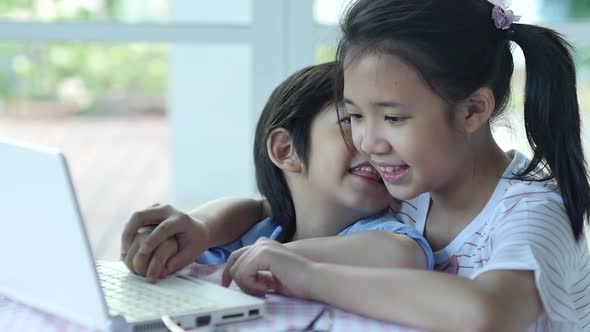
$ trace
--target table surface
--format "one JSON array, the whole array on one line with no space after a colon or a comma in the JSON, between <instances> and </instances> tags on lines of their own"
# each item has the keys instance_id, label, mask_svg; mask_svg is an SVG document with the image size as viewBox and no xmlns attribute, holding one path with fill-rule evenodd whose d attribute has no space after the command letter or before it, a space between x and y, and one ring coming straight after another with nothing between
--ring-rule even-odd
<instances>
[{"instance_id":1,"label":"table surface","mask_svg":"<svg viewBox=\"0 0 590 332\"><path fill-rule=\"evenodd\" d=\"M291 327L304 327L318 314L325 305L321 303L285 297L277 295L268 295L266 299L266 314L263 318L228 325L228 331L242 331L279 332ZM77 324L53 315L0 296L0 332L22 331L51 332L90 332L91 330ZM385 322L372 319L338 309L334 309L334 317L332 331L361 331L366 332L389 331L399 331L410 332L416 330ZM219 283L221 272L220 266L212 267L206 267L195 264L185 269L180 273L213 282ZM233 283L231 288L238 289Z\"/></svg>"}]
</instances>

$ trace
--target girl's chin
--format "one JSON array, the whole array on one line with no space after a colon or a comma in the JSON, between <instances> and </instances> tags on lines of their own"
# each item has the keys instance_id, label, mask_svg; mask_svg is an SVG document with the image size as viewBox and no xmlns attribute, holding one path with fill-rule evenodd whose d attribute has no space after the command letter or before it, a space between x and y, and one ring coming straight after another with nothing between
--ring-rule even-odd
<instances>
[{"instance_id":1,"label":"girl's chin","mask_svg":"<svg viewBox=\"0 0 590 332\"><path fill-rule=\"evenodd\" d=\"M410 200L420 195L422 193L414 189L416 188L412 188L405 186L394 185L388 184L386 182L386 188L389 194L396 199L399 200L405 201L406 200Z\"/></svg>"}]
</instances>

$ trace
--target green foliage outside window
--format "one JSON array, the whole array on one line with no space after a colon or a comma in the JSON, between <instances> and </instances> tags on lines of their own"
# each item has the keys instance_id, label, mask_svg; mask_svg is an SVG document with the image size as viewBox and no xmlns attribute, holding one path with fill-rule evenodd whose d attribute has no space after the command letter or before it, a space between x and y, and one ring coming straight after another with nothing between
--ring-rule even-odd
<instances>
[{"instance_id":1,"label":"green foliage outside window","mask_svg":"<svg viewBox=\"0 0 590 332\"><path fill-rule=\"evenodd\" d=\"M549 7L550 6L557 6L563 8L564 13L568 19L586 19L590 18L590 0L544 0L544 5Z\"/></svg>"},{"instance_id":2,"label":"green foliage outside window","mask_svg":"<svg viewBox=\"0 0 590 332\"><path fill-rule=\"evenodd\" d=\"M112 44L68 42L47 44L23 42L0 42L0 106L9 111L22 101L61 104L74 112L91 113L100 113L105 108L115 109L134 106L126 105L112 106L124 100L133 100L135 104L146 105L153 102L162 110L164 97L167 87L168 65L168 47L164 45L148 44ZM152 3L151 9L159 7L159 11L147 13L146 17L162 20L166 18L167 12L164 4L169 0L77 0L1 0L0 5L0 19L54 21L105 21L129 17L130 4L134 1L138 4Z\"/></svg>"},{"instance_id":3,"label":"green foliage outside window","mask_svg":"<svg viewBox=\"0 0 590 332\"><path fill-rule=\"evenodd\" d=\"M118 100L139 100L138 104L150 104L154 99L162 105L167 86L168 66L168 47L164 45L144 44L110 44L69 42L45 44L22 42L0 43L0 111L22 101L54 102L68 105L77 112L88 113L100 113ZM109 21L113 20L132 21L165 21L168 17L169 0L0 0L0 19L54 21ZM545 6L561 6L566 16L576 19L590 18L590 0L542 0ZM581 82L585 90L590 84L590 47L579 47L576 53L576 60L582 70ZM336 49L334 45L321 45L316 50L316 62L333 61ZM590 96L590 92L581 91Z\"/></svg>"}]
</instances>

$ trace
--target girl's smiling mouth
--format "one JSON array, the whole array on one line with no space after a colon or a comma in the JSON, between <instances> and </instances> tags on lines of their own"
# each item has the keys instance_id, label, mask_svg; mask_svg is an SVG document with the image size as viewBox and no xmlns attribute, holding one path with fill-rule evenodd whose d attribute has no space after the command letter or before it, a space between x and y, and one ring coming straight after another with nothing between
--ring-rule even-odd
<instances>
[{"instance_id":1,"label":"girl's smiling mouth","mask_svg":"<svg viewBox=\"0 0 590 332\"><path fill-rule=\"evenodd\" d=\"M399 184L405 180L409 173L409 166L405 164L399 164L395 165L382 163L375 163L375 168L379 170L380 175L385 182L392 184Z\"/></svg>"}]
</instances>

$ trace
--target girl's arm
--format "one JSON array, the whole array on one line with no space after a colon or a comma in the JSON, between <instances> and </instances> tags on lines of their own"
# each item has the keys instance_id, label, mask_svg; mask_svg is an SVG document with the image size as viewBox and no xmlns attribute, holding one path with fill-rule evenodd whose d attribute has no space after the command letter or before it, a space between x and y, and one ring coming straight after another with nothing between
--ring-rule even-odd
<instances>
[{"instance_id":1,"label":"girl's arm","mask_svg":"<svg viewBox=\"0 0 590 332\"><path fill-rule=\"evenodd\" d=\"M522 331L532 324L541 312L542 305L536 289L533 273L528 271L496 271L484 273L474 281L446 273L399 269L395 270L389 269L364 268L322 263L311 263L308 273L309 287L308 298L332 304L347 310L375 318L433 331Z\"/></svg>"},{"instance_id":2,"label":"girl's arm","mask_svg":"<svg viewBox=\"0 0 590 332\"><path fill-rule=\"evenodd\" d=\"M385 231L367 231L341 236L315 238L293 241L284 245L296 253L313 261L358 266L392 268L414 268L425 269L427 265L427 257L423 248L413 239L406 235L398 234Z\"/></svg>"},{"instance_id":3,"label":"girl's arm","mask_svg":"<svg viewBox=\"0 0 590 332\"><path fill-rule=\"evenodd\" d=\"M523 331L541 314L542 305L536 289L533 273L526 271L494 271L483 273L475 281L446 273L404 269L388 269L363 267L314 262L271 240L263 239L234 261L227 263L221 282L226 286L233 280L246 292L256 295L263 295L272 290L285 295L311 299L331 304L366 316L433 331Z\"/></svg>"}]
</instances>

